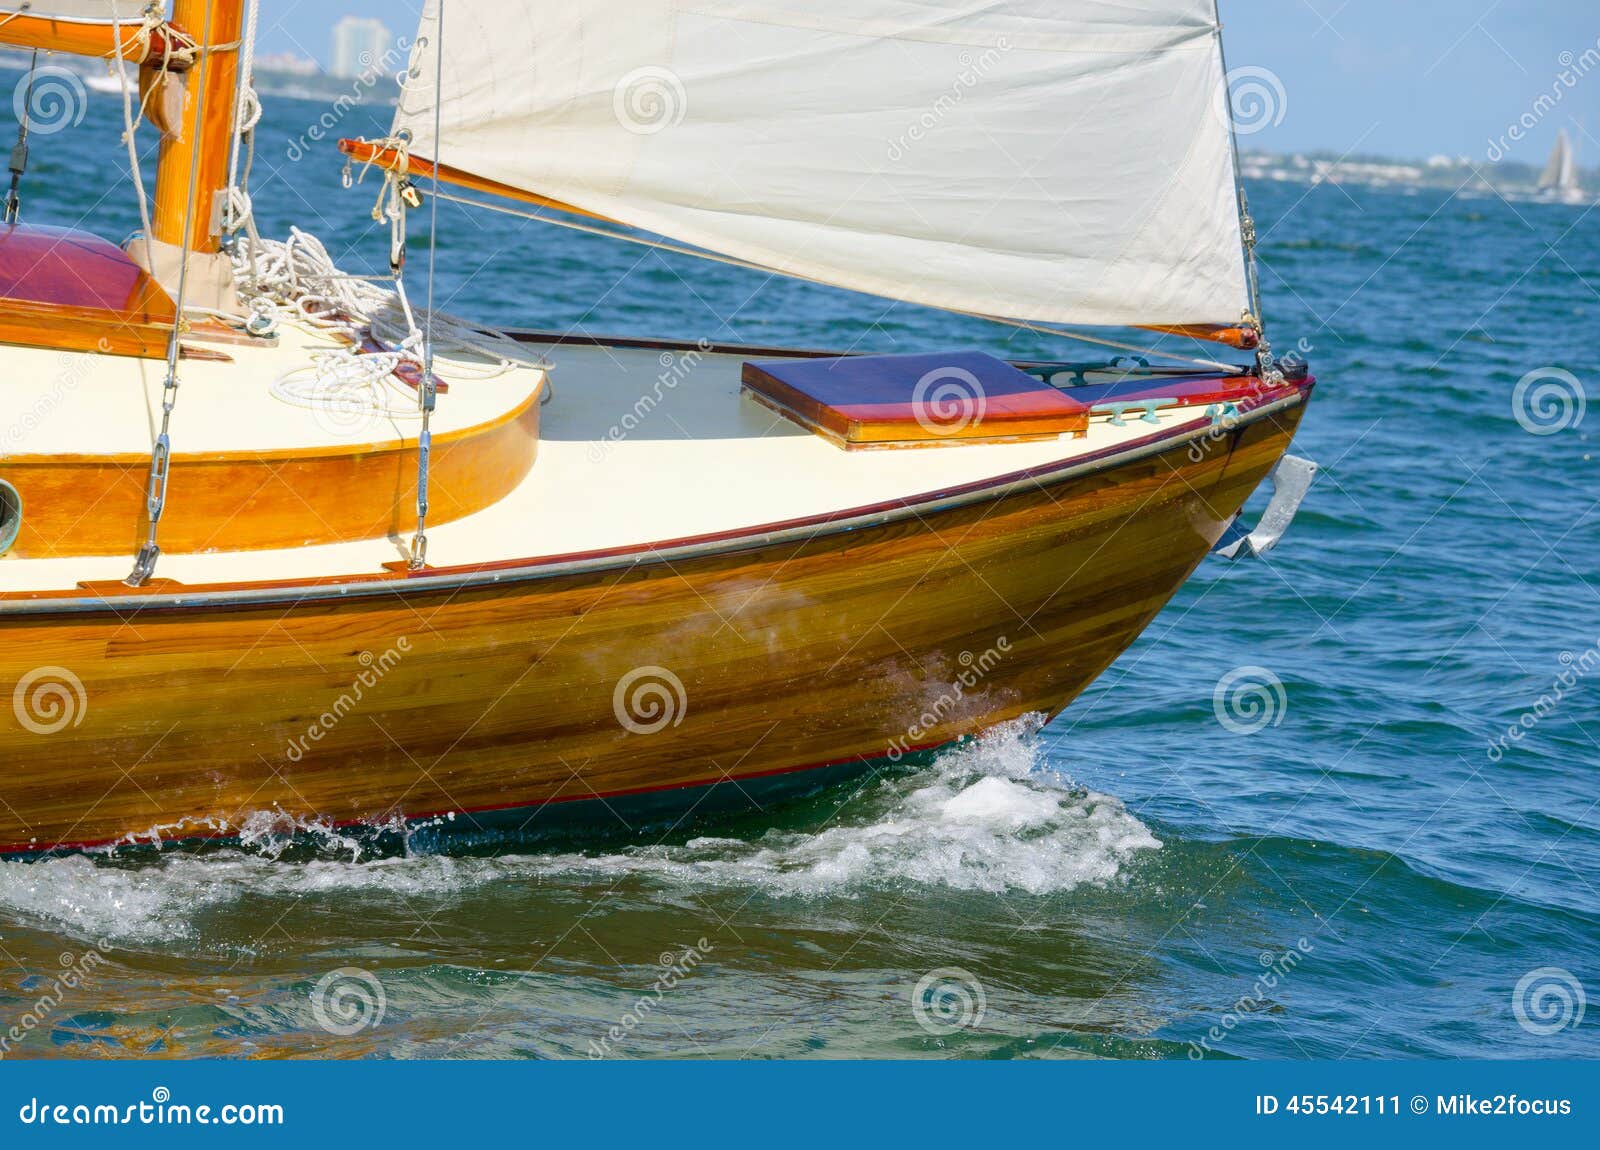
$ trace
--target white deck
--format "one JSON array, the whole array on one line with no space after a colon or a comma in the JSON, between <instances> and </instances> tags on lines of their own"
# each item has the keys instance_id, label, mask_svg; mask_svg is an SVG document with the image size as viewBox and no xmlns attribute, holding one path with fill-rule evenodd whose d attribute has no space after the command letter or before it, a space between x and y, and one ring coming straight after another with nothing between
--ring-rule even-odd
<instances>
[{"instance_id":1,"label":"white deck","mask_svg":"<svg viewBox=\"0 0 1600 1150\"><path fill-rule=\"evenodd\" d=\"M282 450L366 443L416 435L417 420L324 415L274 398L268 389L279 376L308 364L313 353L342 346L331 334L308 326L283 323L277 345L195 342L194 347L228 356L232 363L186 358L179 365L180 388L171 431L174 454ZM6 455L148 455L159 426L165 361L0 345L0 367L6 380L6 409L0 413L0 470ZM433 426L435 436L488 421L517 406L539 381L532 367L451 387L449 396L442 396ZM396 406L414 404L414 394L397 381L393 385ZM434 374L449 380L451 363L441 359ZM539 361L536 349L526 355L529 366Z\"/></svg>"},{"instance_id":2,"label":"white deck","mask_svg":"<svg viewBox=\"0 0 1600 1150\"><path fill-rule=\"evenodd\" d=\"M1145 436L1156 428L1133 417L1121 428L1097 418L1086 438L1034 442L846 452L739 394L742 357L587 347L529 347L530 358L552 364L553 399L544 407L539 458L528 478L507 498L478 514L429 529L429 563L441 567L590 551L733 530L911 497L1073 457ZM310 412L283 404L266 393L272 378L316 339L305 336L257 359L245 348L234 365L187 362L172 434L175 454L203 450L276 448L326 440L329 433ZM161 365L93 357L99 362L29 438L24 451L148 451L150 412L158 409ZM163 555L157 575L191 585L371 573L405 555L405 539L389 539L279 551ZM0 592L68 588L81 581L121 579L129 570L131 555L83 559L0 559ZM526 367L497 380L460 382L439 398L436 433L480 421L508 408L540 381L538 370ZM0 348L9 377L22 360L60 375L63 354ZM1161 412L1162 426L1195 418L1193 409ZM339 498L331 491L307 498ZM414 420L400 429L414 435Z\"/></svg>"}]
</instances>

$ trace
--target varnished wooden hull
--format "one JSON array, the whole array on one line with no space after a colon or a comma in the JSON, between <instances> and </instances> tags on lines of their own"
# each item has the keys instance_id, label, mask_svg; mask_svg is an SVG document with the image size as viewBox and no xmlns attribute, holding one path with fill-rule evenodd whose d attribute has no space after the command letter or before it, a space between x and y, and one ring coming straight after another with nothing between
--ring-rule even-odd
<instances>
[{"instance_id":1,"label":"varnished wooden hull","mask_svg":"<svg viewBox=\"0 0 1600 1150\"><path fill-rule=\"evenodd\" d=\"M325 588L238 588L90 607L42 602L1 615L0 683L29 685L1 705L0 847L13 853L151 838L228 837L259 812L345 824L448 815L464 830L494 811L538 811L586 799L603 820L615 820L603 798L682 790L688 806L699 787L899 757L1031 712L1057 713L1126 649L1179 587L1287 447L1309 391L1294 388L1234 433L1119 450L1116 457L888 508L634 553Z\"/></svg>"}]
</instances>

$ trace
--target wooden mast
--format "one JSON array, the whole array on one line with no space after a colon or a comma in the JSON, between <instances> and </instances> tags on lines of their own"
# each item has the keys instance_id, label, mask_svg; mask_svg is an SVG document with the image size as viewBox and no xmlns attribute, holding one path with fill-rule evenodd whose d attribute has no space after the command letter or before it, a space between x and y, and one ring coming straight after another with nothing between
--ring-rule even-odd
<instances>
[{"instance_id":1,"label":"wooden mast","mask_svg":"<svg viewBox=\"0 0 1600 1150\"><path fill-rule=\"evenodd\" d=\"M159 154L152 226L153 240L197 253L215 253L220 249L222 199L235 116L244 0L175 0L173 22L191 35L199 49L193 67L182 77L183 101L176 134L163 136ZM190 206L191 172L194 177L194 204Z\"/></svg>"},{"instance_id":2,"label":"wooden mast","mask_svg":"<svg viewBox=\"0 0 1600 1150\"><path fill-rule=\"evenodd\" d=\"M11 12L0 20L0 44L139 62L142 89L147 95L151 84L177 86L176 109L153 118L162 128L150 237L129 246L130 253L171 292L189 264L189 302L227 309L236 306L228 260L220 252L225 185L236 113L245 0L174 0L172 19L161 23L132 20L120 25L62 20Z\"/></svg>"}]
</instances>

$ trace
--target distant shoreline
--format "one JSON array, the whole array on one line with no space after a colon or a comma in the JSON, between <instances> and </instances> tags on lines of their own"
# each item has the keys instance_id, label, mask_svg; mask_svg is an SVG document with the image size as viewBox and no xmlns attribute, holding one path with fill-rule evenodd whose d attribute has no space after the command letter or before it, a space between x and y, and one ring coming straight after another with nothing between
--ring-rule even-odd
<instances>
[{"instance_id":1,"label":"distant shoreline","mask_svg":"<svg viewBox=\"0 0 1600 1150\"><path fill-rule=\"evenodd\" d=\"M1453 192L1476 191L1516 199L1543 200L1538 184L1542 167L1515 161L1479 161L1469 157L1437 156L1423 162L1368 155L1341 155L1322 151L1283 154L1249 149L1240 155L1241 177L1248 182L1282 182L1316 186L1324 183L1396 190L1433 189ZM1583 182L1588 188L1600 188L1600 172L1588 171Z\"/></svg>"},{"instance_id":2,"label":"distant shoreline","mask_svg":"<svg viewBox=\"0 0 1600 1150\"><path fill-rule=\"evenodd\" d=\"M1541 199L1537 184L1542 165L1510 160L1491 161L1441 155L1422 160L1376 155L1341 155L1328 149L1290 153L1250 149L1240 152L1241 177L1248 182L1295 183L1313 187L1324 183L1384 189L1435 189L1456 192L1470 189L1517 199ZM353 78L325 73L258 68L255 73L256 87L263 97L327 103L332 101L377 107L395 105L389 84L380 79L351 87ZM0 48L0 69L25 70L29 65L29 52ZM1600 189L1600 168L1582 172L1585 187ZM91 63L70 68L88 81L101 75Z\"/></svg>"}]
</instances>

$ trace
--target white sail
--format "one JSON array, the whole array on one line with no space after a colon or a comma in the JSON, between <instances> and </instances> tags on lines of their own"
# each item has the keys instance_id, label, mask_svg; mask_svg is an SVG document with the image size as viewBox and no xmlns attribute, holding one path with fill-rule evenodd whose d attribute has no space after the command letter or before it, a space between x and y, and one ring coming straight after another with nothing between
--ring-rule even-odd
<instances>
[{"instance_id":1,"label":"white sail","mask_svg":"<svg viewBox=\"0 0 1600 1150\"><path fill-rule=\"evenodd\" d=\"M1579 188L1575 154L1569 137L1565 129L1561 129L1538 184L1540 189L1573 190Z\"/></svg>"},{"instance_id":2,"label":"white sail","mask_svg":"<svg viewBox=\"0 0 1600 1150\"><path fill-rule=\"evenodd\" d=\"M411 132L413 154L666 236L791 274L891 298L1018 319L1089 324L1235 324L1247 306L1229 115L1213 0L610 0L449 0L440 34L438 0L428 0L394 129Z\"/></svg>"}]
</instances>

